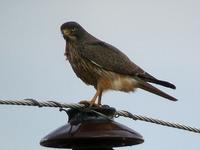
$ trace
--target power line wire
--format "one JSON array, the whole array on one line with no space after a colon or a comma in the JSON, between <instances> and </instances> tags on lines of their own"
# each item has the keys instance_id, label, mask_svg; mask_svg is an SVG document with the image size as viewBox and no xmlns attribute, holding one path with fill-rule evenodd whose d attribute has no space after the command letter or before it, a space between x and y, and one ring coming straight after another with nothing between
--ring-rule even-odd
<instances>
[{"instance_id":1,"label":"power line wire","mask_svg":"<svg viewBox=\"0 0 200 150\"><path fill-rule=\"evenodd\" d=\"M30 106L47 107L67 108L76 109L81 109L85 107L87 107L83 104L78 104L72 103L70 104L53 101L38 101L34 99L23 99L21 100L0 100L0 104L3 105L15 105ZM123 116L124 117L130 118L134 120L138 120L148 122L157 124L161 125L175 128L189 131L191 132L200 133L200 128L196 128L177 123L172 123L167 121L159 120L161 119L156 119L140 115L133 114L127 111L121 110L117 110L115 114L115 117ZM102 114L102 118L106 116ZM101 113L98 112L99 115L101 115Z\"/></svg>"}]
</instances>

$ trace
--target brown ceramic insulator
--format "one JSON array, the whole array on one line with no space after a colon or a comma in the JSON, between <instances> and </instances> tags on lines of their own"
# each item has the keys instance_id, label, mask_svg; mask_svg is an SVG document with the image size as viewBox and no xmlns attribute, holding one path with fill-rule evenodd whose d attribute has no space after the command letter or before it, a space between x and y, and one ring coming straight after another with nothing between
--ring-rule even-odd
<instances>
[{"instance_id":1,"label":"brown ceramic insulator","mask_svg":"<svg viewBox=\"0 0 200 150\"><path fill-rule=\"evenodd\" d=\"M114 147L129 146L142 143L144 141L141 135L133 130L121 124L114 121L112 117L115 111L113 108L108 107L104 108L91 108L94 110L110 117L110 119L102 117L95 113L90 111L82 111L72 110L68 111L69 119L69 123L61 127L49 134L41 140L40 144L47 147L62 148L71 148L74 150L83 150L88 149L95 150L99 149L110 150Z\"/></svg>"}]
</instances>

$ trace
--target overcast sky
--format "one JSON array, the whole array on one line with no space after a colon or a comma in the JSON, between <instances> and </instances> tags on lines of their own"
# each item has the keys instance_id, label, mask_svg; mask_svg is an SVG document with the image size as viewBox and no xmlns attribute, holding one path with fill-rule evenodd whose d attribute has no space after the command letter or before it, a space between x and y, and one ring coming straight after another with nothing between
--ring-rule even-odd
<instances>
[{"instance_id":1,"label":"overcast sky","mask_svg":"<svg viewBox=\"0 0 200 150\"><path fill-rule=\"evenodd\" d=\"M126 110L139 115L144 115L152 117L193 126L200 127L199 109L200 101L200 89L199 85L200 81L200 4L199 0L166 0L156 1L142 0L138 1L134 0L109 0L103 0L99 1L89 0L80 1L76 0L10 0L0 0L0 19L1 17L0 29L0 99L13 99L34 98L40 100L55 100L70 103L75 103L81 100L89 99L94 95L95 91L93 87L85 85L81 80L76 77L69 64L65 59L64 54L65 43L62 37L59 29L61 24L68 21L75 21L81 24L88 32L102 40L114 45L126 54L132 60L148 72L160 79L169 81L173 83L178 87L176 91L157 86L180 100L177 102L172 102L157 96L141 90L129 94L120 92L108 92L103 95L103 103L115 107L119 110ZM5 150L45 150L49 149L39 145L40 139L50 132L66 123L67 119L65 113L60 113L58 109L48 108L41 108L17 106L0 106L0 149ZM199 149L200 145L200 135L181 130L161 126L123 118L120 118L115 120L128 126L143 135L145 143L132 147L117 148L121 150L147 150L160 149L164 150L175 149L190 150Z\"/></svg>"}]
</instances>

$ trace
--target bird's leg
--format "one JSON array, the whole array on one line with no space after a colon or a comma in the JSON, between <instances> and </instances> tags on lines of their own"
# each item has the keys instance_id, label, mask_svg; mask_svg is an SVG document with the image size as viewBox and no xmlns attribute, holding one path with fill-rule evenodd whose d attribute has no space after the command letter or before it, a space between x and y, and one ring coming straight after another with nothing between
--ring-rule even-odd
<instances>
[{"instance_id":1,"label":"bird's leg","mask_svg":"<svg viewBox=\"0 0 200 150\"><path fill-rule=\"evenodd\" d=\"M101 105L102 91L103 92L101 89L98 97L98 105Z\"/></svg>"},{"instance_id":2,"label":"bird's leg","mask_svg":"<svg viewBox=\"0 0 200 150\"><path fill-rule=\"evenodd\" d=\"M97 106L101 105L101 101L103 89L102 91L101 88L97 88L96 94L95 95L90 102L90 106L97 105ZM97 96L98 97L98 101L97 98ZM97 103L96 102L97 99Z\"/></svg>"},{"instance_id":3,"label":"bird's leg","mask_svg":"<svg viewBox=\"0 0 200 150\"><path fill-rule=\"evenodd\" d=\"M98 90L97 90L94 96L91 100L90 102L89 100L90 106L92 106L96 104L96 100L99 94Z\"/></svg>"},{"instance_id":4,"label":"bird's leg","mask_svg":"<svg viewBox=\"0 0 200 150\"><path fill-rule=\"evenodd\" d=\"M94 106L99 105L99 98L98 99L98 103L96 104L97 97L99 97L100 96L100 98L102 93L101 90L97 89L97 90L93 98L89 101L81 101L78 103L83 104L87 104L88 105L89 103L89 106Z\"/></svg>"}]
</instances>

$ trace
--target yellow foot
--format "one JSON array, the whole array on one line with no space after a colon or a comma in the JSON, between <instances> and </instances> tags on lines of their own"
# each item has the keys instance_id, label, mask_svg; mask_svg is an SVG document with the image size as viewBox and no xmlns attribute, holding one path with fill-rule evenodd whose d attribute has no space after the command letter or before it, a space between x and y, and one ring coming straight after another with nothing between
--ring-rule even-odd
<instances>
[{"instance_id":1,"label":"yellow foot","mask_svg":"<svg viewBox=\"0 0 200 150\"><path fill-rule=\"evenodd\" d=\"M95 101L91 101L83 100L78 103L80 104L84 104L85 106L94 107L99 107L100 105L95 103Z\"/></svg>"}]
</instances>

